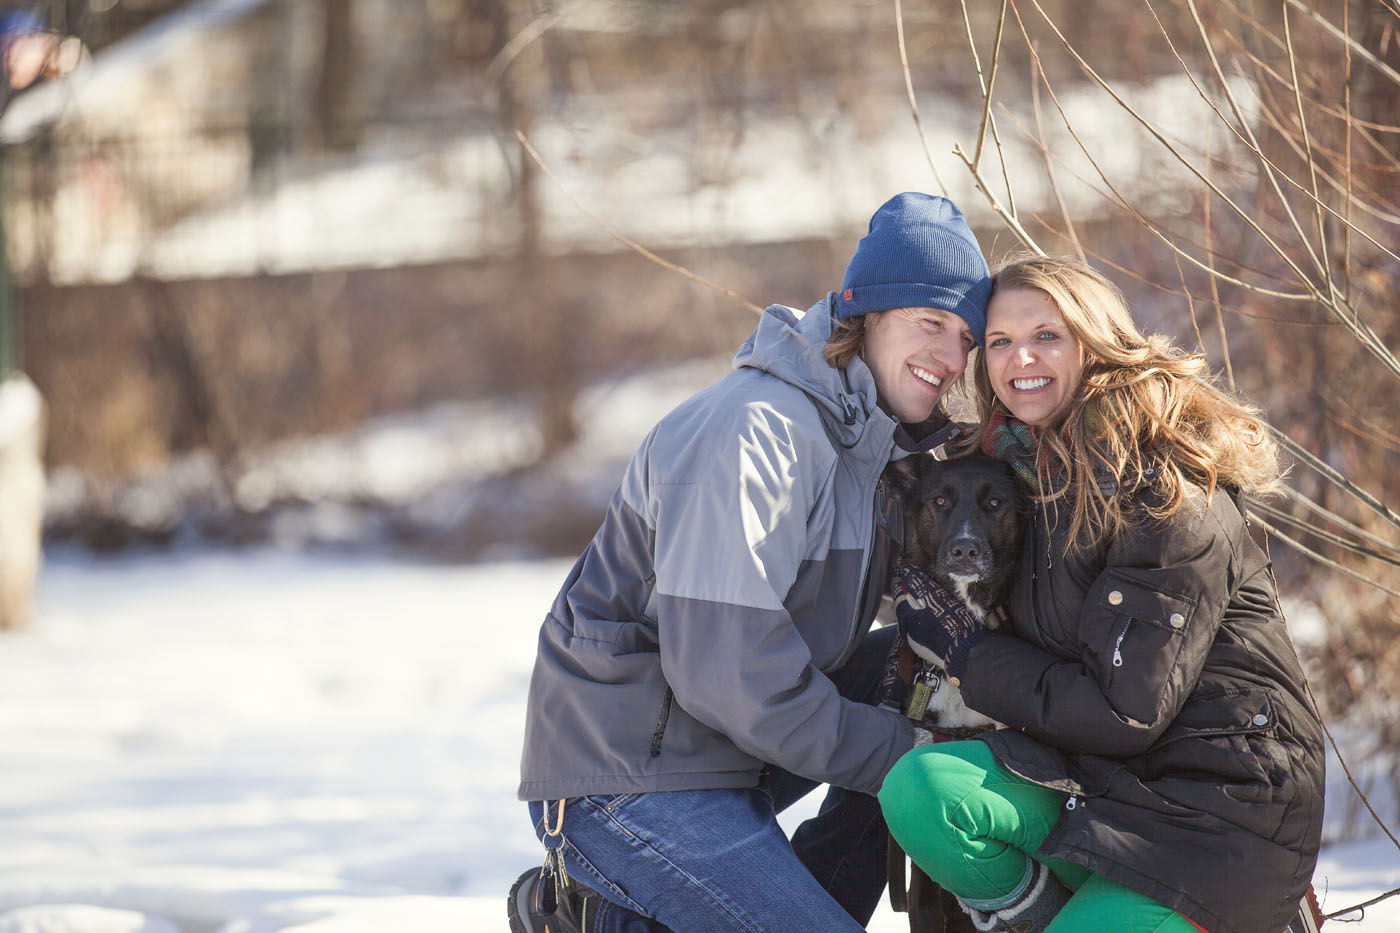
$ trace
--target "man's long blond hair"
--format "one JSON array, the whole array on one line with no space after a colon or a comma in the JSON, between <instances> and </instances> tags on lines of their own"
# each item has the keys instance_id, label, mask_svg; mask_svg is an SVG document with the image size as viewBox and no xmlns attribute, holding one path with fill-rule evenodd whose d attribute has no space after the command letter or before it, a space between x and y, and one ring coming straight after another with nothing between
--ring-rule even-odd
<instances>
[{"instance_id":1,"label":"man's long blond hair","mask_svg":"<svg viewBox=\"0 0 1400 933\"><path fill-rule=\"evenodd\" d=\"M1166 518L1184 508L1196 487L1204 491L1207 502L1222 483L1256 495L1275 490L1280 478L1277 449L1257 409L1237 400L1216 384L1203 354L1183 351L1161 335L1144 336L1133 322L1122 294L1110 281L1084 263L1072 258L1029 256L1016 258L993 275L993 293L1023 287L1045 293L1063 314L1068 330L1084 349L1082 380L1067 414L1057 429L1037 430L1036 475L1042 477L1041 494L1046 501L1068 500L1070 548L1088 547L1120 532L1136 518ZM1010 414L992 390L983 356L974 379L974 402L984 435L993 413ZM1159 494L1136 498L1139 510L1131 513L1116 489L1151 487Z\"/></svg>"}]
</instances>

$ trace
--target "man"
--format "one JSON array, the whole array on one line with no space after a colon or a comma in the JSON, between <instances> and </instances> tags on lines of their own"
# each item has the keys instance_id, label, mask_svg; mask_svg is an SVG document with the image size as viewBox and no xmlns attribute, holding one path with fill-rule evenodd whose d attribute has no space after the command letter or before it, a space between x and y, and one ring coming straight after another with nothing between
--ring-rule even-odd
<instances>
[{"instance_id":1,"label":"man","mask_svg":"<svg viewBox=\"0 0 1400 933\"><path fill-rule=\"evenodd\" d=\"M662 418L634 455L600 529L571 572L542 627L529 695L520 794L547 849L546 869L525 872L507 903L514 931L709 929L859 931L873 912L884 886L885 828L873 797L889 768L917 739L909 720L876 704L893 629L868 634L899 548L900 521L878 488L888 462L938 445L954 434L941 403L983 335L990 282L987 265L960 211L947 199L905 192L878 209L846 270L843 286L802 314L778 304L767 309L727 375ZM788 841L774 815L820 783L832 785L821 811Z\"/></svg>"}]
</instances>

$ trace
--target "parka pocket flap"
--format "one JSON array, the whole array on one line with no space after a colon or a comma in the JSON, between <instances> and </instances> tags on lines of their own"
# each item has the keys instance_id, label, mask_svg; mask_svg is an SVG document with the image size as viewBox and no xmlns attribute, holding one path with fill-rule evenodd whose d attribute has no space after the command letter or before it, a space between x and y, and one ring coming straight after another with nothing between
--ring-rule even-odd
<instances>
[{"instance_id":1,"label":"parka pocket flap","mask_svg":"<svg viewBox=\"0 0 1400 933\"><path fill-rule=\"evenodd\" d=\"M1173 722L1163 734L1161 743L1189 736L1233 735L1254 734L1269 731L1276 726L1276 715L1271 695L1265 690L1247 687L1242 687L1205 697L1192 697L1182 708Z\"/></svg>"},{"instance_id":2,"label":"parka pocket flap","mask_svg":"<svg viewBox=\"0 0 1400 933\"><path fill-rule=\"evenodd\" d=\"M1120 568L1106 572L1097 582L1097 605L1115 615L1149 623L1170 632L1179 634L1190 621L1197 602L1195 598L1166 591L1155 585L1150 577L1140 578L1130 569Z\"/></svg>"}]
</instances>

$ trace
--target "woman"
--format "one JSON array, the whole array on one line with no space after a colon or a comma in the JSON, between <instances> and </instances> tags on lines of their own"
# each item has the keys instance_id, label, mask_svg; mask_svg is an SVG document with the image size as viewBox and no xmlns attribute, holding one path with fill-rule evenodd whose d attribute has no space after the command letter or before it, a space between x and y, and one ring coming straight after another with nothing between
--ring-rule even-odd
<instances>
[{"instance_id":1,"label":"woman","mask_svg":"<svg viewBox=\"0 0 1400 933\"><path fill-rule=\"evenodd\" d=\"M893 630L867 634L885 591L898 528L877 485L888 463L956 436L941 406L984 328L990 272L963 215L946 199L912 192L897 195L877 211L846 270L843 285L803 314L779 305L768 307L728 375L678 406L654 427L631 460L600 528L566 580L542 627L529 693L519 792L549 853L550 872L522 874L507 903L513 931L782 930L859 931L884 889L886 833L874 795L890 768L920 737L907 718L877 703ZM820 813L789 840L774 815L820 783L832 786Z\"/></svg>"},{"instance_id":2,"label":"woman","mask_svg":"<svg viewBox=\"0 0 1400 933\"><path fill-rule=\"evenodd\" d=\"M919 747L906 754L886 778L879 797L893 835L928 875L958 896L979 930L1280 932L1294 916L1315 866L1321 829L1323 774L1321 733L1276 598L1268 560L1249 534L1238 495L1268 491L1278 480L1276 453L1257 414L1210 384L1204 359L1138 332L1116 287L1079 261L1033 257L1011 263L994 275L985 354L975 377L983 451L1009 461L1034 502L1022 564L1009 606L1010 630L984 631L917 570L902 568L895 581L897 612L938 622L943 656L968 705L1010 727L974 740Z\"/></svg>"}]
</instances>

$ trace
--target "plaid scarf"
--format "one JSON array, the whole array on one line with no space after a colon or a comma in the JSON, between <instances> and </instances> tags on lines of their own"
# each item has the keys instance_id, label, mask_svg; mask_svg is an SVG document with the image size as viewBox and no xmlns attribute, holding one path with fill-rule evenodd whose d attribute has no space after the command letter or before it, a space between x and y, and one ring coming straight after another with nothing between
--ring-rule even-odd
<instances>
[{"instance_id":1,"label":"plaid scarf","mask_svg":"<svg viewBox=\"0 0 1400 933\"><path fill-rule=\"evenodd\" d=\"M996 411L990 417L988 430L984 437L981 448L983 453L990 457L1008 463L1019 481L1029 490L1036 493L1040 492L1040 481L1036 474L1036 459L1038 443L1033 427L1009 416L1006 412Z\"/></svg>"},{"instance_id":2,"label":"plaid scarf","mask_svg":"<svg viewBox=\"0 0 1400 933\"><path fill-rule=\"evenodd\" d=\"M1008 463L1019 481L1032 494L1047 494L1050 488L1051 468L1048 463L1042 464L1038 476L1036 467L1038 440L1036 428L1012 417L1004 411L996 411L989 417L989 429L982 440L981 451L988 456ZM1120 483L1112 473L1102 467L1094 469L1095 484L1102 495L1111 496L1119 491ZM1106 429L1108 422L1101 405L1095 405L1088 414L1094 424ZM1055 475L1062 478L1064 474L1062 467ZM1154 472L1150 467L1146 472L1149 478Z\"/></svg>"}]
</instances>

